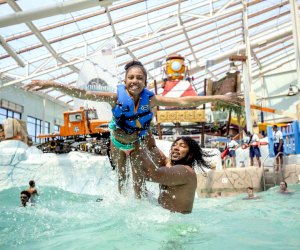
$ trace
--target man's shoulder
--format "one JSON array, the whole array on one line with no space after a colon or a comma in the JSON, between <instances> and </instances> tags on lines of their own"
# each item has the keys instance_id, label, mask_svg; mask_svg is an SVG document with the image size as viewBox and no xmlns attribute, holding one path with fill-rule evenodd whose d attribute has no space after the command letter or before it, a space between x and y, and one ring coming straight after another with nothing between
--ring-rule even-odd
<instances>
[{"instance_id":1,"label":"man's shoulder","mask_svg":"<svg viewBox=\"0 0 300 250\"><path fill-rule=\"evenodd\" d=\"M177 164L179 165L175 165L171 167L178 170L178 171L182 171L186 172L190 174L196 175L196 174L194 170L191 166L182 164ZM185 171L186 170L188 171Z\"/></svg>"}]
</instances>

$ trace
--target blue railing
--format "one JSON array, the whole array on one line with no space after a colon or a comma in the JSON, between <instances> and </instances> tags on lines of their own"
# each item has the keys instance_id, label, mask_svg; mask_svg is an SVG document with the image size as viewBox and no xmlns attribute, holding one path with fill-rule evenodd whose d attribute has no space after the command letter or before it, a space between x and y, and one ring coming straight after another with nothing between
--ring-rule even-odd
<instances>
[{"instance_id":1,"label":"blue railing","mask_svg":"<svg viewBox=\"0 0 300 250\"><path fill-rule=\"evenodd\" d=\"M282 133L283 135L284 147L284 153L285 155L296 154L300 154L300 132L299 123L298 121L294 121L294 122L283 127L278 127L278 131L279 129ZM267 132L269 144L269 149L270 155L271 157L275 157L274 150L274 146L273 131L272 126L268 126L267 128Z\"/></svg>"}]
</instances>

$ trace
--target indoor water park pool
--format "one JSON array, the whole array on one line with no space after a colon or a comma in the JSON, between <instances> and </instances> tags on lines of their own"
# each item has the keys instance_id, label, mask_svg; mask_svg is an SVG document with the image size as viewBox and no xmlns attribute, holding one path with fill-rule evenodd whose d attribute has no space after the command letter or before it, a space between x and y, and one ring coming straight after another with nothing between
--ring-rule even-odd
<instances>
[{"instance_id":1,"label":"indoor water park pool","mask_svg":"<svg viewBox=\"0 0 300 250\"><path fill-rule=\"evenodd\" d=\"M290 185L289 189L294 191L292 195L277 194L277 187L258 194L261 199L253 200L243 200L246 194L223 198L196 198L192 214L184 215L170 212L158 206L155 199L139 200L119 196L116 191L116 186L104 185L98 195L77 194L58 188L46 186L39 186L40 196L35 206L20 207L19 199L20 191L26 187L16 187L5 189L0 192L0 249L152 249L284 249L299 249L300 245L300 208L300 185ZM100 197L101 201L95 202Z\"/></svg>"}]
</instances>

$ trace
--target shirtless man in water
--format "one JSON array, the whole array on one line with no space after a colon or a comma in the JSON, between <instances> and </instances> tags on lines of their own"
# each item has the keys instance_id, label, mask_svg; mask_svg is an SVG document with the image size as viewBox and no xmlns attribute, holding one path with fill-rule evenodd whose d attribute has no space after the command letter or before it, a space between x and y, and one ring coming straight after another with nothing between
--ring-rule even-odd
<instances>
[{"instance_id":1,"label":"shirtless man in water","mask_svg":"<svg viewBox=\"0 0 300 250\"><path fill-rule=\"evenodd\" d=\"M203 152L196 141L189 137L180 137L175 140L171 147L170 154L170 160L167 166L157 168L154 162L156 159L148 154L141 147L135 158L139 160L142 167L148 180L162 184L161 192L158 199L159 204L164 208L174 212L187 213L191 213L192 211L197 183L197 178L194 169L194 165L201 165L207 168L211 168L203 158L203 156L209 156ZM150 159L153 158L153 161Z\"/></svg>"}]
</instances>

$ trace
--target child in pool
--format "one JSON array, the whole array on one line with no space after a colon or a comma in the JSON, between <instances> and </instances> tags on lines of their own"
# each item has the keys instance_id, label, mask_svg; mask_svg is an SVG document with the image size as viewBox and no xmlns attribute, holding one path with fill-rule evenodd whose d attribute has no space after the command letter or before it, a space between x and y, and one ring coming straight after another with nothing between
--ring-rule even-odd
<instances>
[{"instance_id":1,"label":"child in pool","mask_svg":"<svg viewBox=\"0 0 300 250\"><path fill-rule=\"evenodd\" d=\"M109 103L112 107L113 117L110 124L111 134L111 150L113 162L117 169L118 173L118 185L120 193L124 193L124 184L127 177L126 164L127 157L129 157L132 168L132 176L134 184L134 190L137 198L140 198L143 192L144 181L142 169L134 166L139 166L130 154L134 149L134 145L136 141L142 143L149 134L149 129L153 114L151 109L156 106L196 107L204 103L219 101L236 104L241 103L236 95L232 94L226 95L204 96L193 96L177 98L167 97L156 95L146 89L147 79L147 73L142 64L138 61L133 61L125 65L126 70L124 84L118 86L117 93L105 92L95 92L64 85L50 81L34 80L29 84L25 86L25 90L37 91L42 89L53 88L66 94L77 98Z\"/></svg>"}]
</instances>

